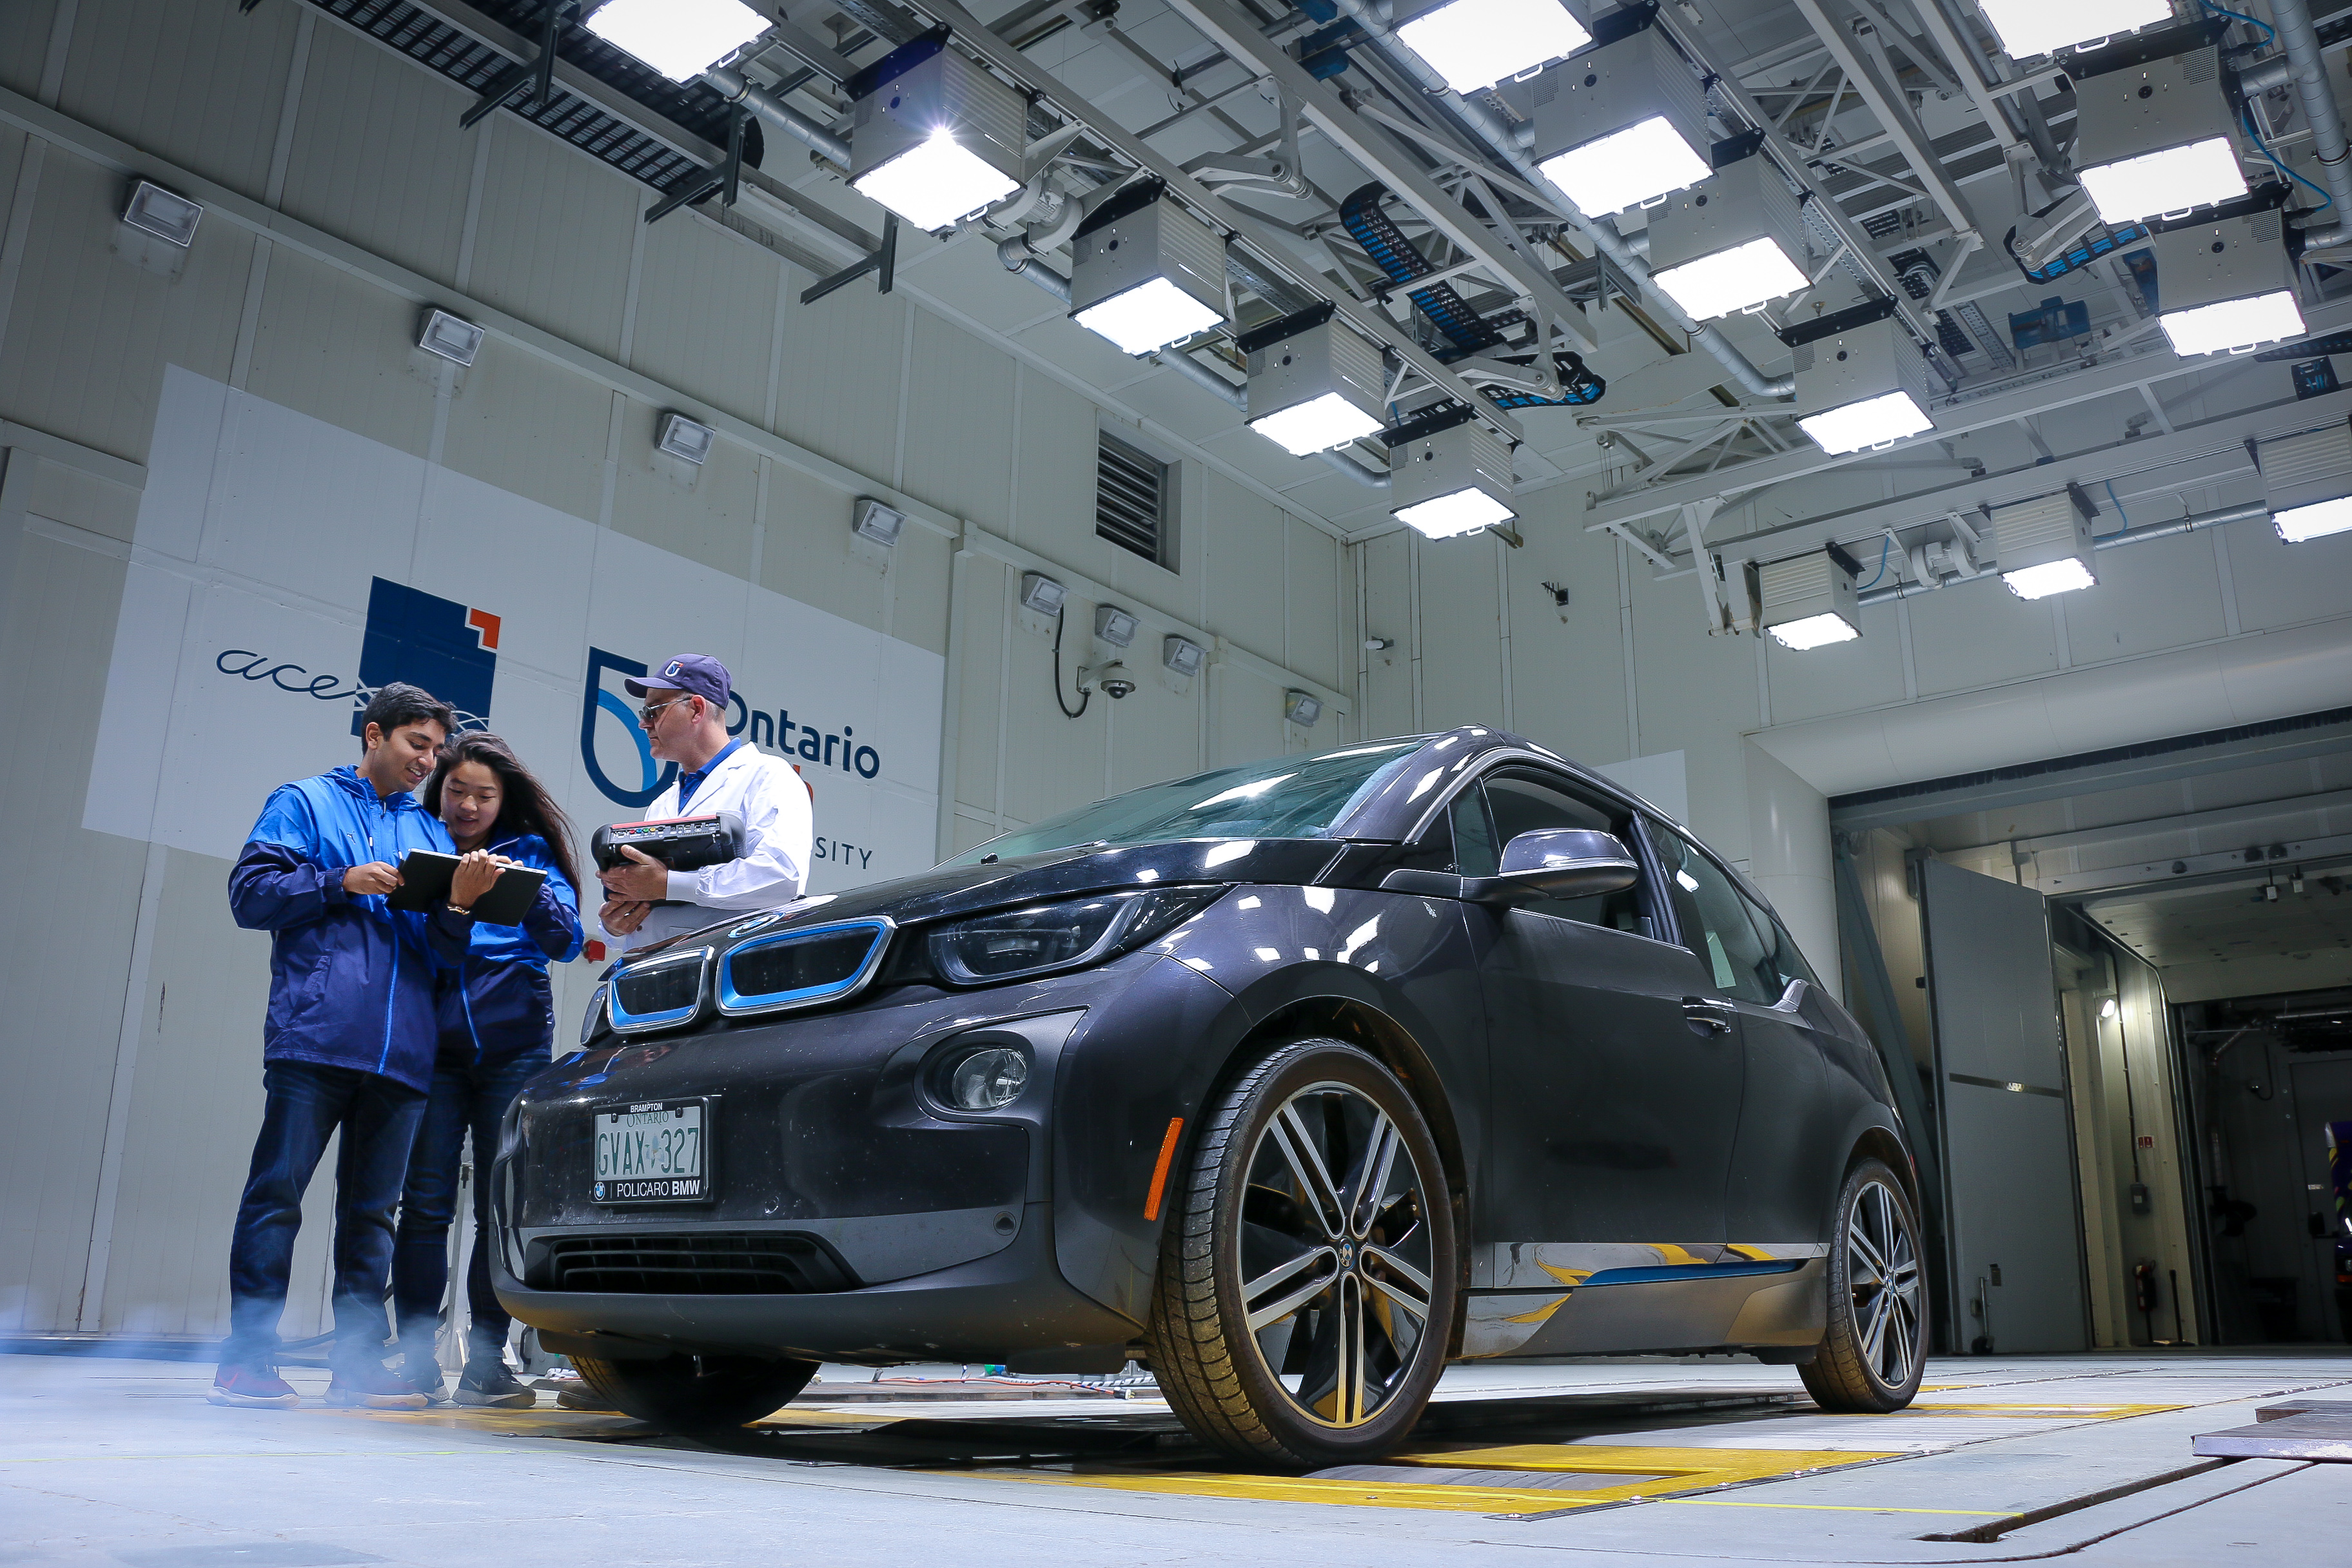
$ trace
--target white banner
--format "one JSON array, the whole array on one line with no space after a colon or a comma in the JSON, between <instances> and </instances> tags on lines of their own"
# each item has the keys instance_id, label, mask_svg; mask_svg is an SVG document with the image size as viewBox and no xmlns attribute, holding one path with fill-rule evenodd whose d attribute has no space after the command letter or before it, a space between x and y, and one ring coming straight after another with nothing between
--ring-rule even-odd
<instances>
[{"instance_id":1,"label":"white banner","mask_svg":"<svg viewBox=\"0 0 2352 1568\"><path fill-rule=\"evenodd\" d=\"M572 813L581 843L597 824L635 818L675 771L651 759L621 682L681 651L717 656L735 678L730 729L797 765L813 790L816 836L812 889L828 892L921 870L933 863L945 661L937 654L173 366L166 377L108 683L84 826L219 858L234 858L271 787L356 759L355 718L361 694L394 679L415 681L508 741Z\"/></svg>"}]
</instances>

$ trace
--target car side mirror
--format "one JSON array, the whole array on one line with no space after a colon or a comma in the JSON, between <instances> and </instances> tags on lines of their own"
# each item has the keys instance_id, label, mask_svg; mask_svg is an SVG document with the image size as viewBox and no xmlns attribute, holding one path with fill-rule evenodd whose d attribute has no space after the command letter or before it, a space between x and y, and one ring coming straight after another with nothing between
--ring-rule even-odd
<instances>
[{"instance_id":1,"label":"car side mirror","mask_svg":"<svg viewBox=\"0 0 2352 1568\"><path fill-rule=\"evenodd\" d=\"M1504 847L1497 876L1464 879L1464 897L1479 901L1514 903L1547 899L1573 899L1610 893L1633 886L1640 877L1640 866L1622 842L1612 834L1586 829L1546 829L1517 835Z\"/></svg>"}]
</instances>

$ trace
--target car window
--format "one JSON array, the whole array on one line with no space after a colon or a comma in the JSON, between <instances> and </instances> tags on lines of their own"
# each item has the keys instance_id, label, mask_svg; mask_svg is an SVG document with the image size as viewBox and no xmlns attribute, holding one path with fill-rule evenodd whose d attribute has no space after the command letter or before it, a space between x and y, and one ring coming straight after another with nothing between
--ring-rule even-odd
<instances>
[{"instance_id":1,"label":"car window","mask_svg":"<svg viewBox=\"0 0 2352 1568\"><path fill-rule=\"evenodd\" d=\"M1616 810L1603 801L1580 795L1549 776L1532 769L1505 768L1489 774L1456 800L1454 814L1457 852L1463 876L1495 876L1503 848L1517 835L1538 830L1575 828L1608 832L1626 841L1630 831L1630 814ZM1521 906L1534 912L1628 931L1641 931L1641 899L1636 888L1615 893L1568 900L1549 899Z\"/></svg>"},{"instance_id":2,"label":"car window","mask_svg":"<svg viewBox=\"0 0 2352 1568\"><path fill-rule=\"evenodd\" d=\"M1778 981L1776 1003L1790 983L1801 979L1817 987L1821 984L1785 927L1769 909L1743 895L1742 900L1765 950L1765 966Z\"/></svg>"},{"instance_id":3,"label":"car window","mask_svg":"<svg viewBox=\"0 0 2352 1568\"><path fill-rule=\"evenodd\" d=\"M1785 988L1771 965L1768 946L1750 914L1751 907L1727 874L1681 835L1671 828L1654 826L1651 835L1665 868L1683 941L1708 965L1716 986L1738 997L1769 1005L1777 1001Z\"/></svg>"}]
</instances>

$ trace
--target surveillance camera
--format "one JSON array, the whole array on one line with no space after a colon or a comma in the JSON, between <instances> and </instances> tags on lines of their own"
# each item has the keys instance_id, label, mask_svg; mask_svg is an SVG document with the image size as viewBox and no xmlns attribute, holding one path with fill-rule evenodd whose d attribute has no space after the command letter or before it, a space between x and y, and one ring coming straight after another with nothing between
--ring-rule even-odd
<instances>
[{"instance_id":1,"label":"surveillance camera","mask_svg":"<svg viewBox=\"0 0 2352 1568\"><path fill-rule=\"evenodd\" d=\"M1121 663L1114 662L1104 667L1097 676L1101 689L1112 700L1121 699L1136 690L1136 683Z\"/></svg>"}]
</instances>

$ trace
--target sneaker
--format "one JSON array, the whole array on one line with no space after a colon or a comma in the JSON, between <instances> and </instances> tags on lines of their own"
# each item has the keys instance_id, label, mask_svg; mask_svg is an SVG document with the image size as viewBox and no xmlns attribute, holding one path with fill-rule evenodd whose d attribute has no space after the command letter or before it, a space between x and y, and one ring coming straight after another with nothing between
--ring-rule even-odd
<instances>
[{"instance_id":1,"label":"sneaker","mask_svg":"<svg viewBox=\"0 0 2352 1568\"><path fill-rule=\"evenodd\" d=\"M289 1409L299 1406L300 1395L267 1363L222 1363L206 1397L209 1403L225 1406Z\"/></svg>"},{"instance_id":2,"label":"sneaker","mask_svg":"<svg viewBox=\"0 0 2352 1568\"><path fill-rule=\"evenodd\" d=\"M501 1358L469 1361L466 1365L454 1397L457 1405L517 1409L533 1407L537 1402L537 1393L520 1384Z\"/></svg>"},{"instance_id":3,"label":"sneaker","mask_svg":"<svg viewBox=\"0 0 2352 1568\"><path fill-rule=\"evenodd\" d=\"M335 1370L325 1399L330 1405L400 1410L420 1410L427 1407L430 1399L409 1381L376 1362Z\"/></svg>"},{"instance_id":4,"label":"sneaker","mask_svg":"<svg viewBox=\"0 0 2352 1568\"><path fill-rule=\"evenodd\" d=\"M395 1374L397 1379L425 1396L429 1405L450 1403L444 1390L444 1373L435 1360L412 1355L403 1359Z\"/></svg>"},{"instance_id":5,"label":"sneaker","mask_svg":"<svg viewBox=\"0 0 2352 1568\"><path fill-rule=\"evenodd\" d=\"M557 1387L557 1405L562 1409L603 1413L617 1413L617 1408L593 1390L574 1370L563 1368L551 1371L546 1379Z\"/></svg>"}]
</instances>

